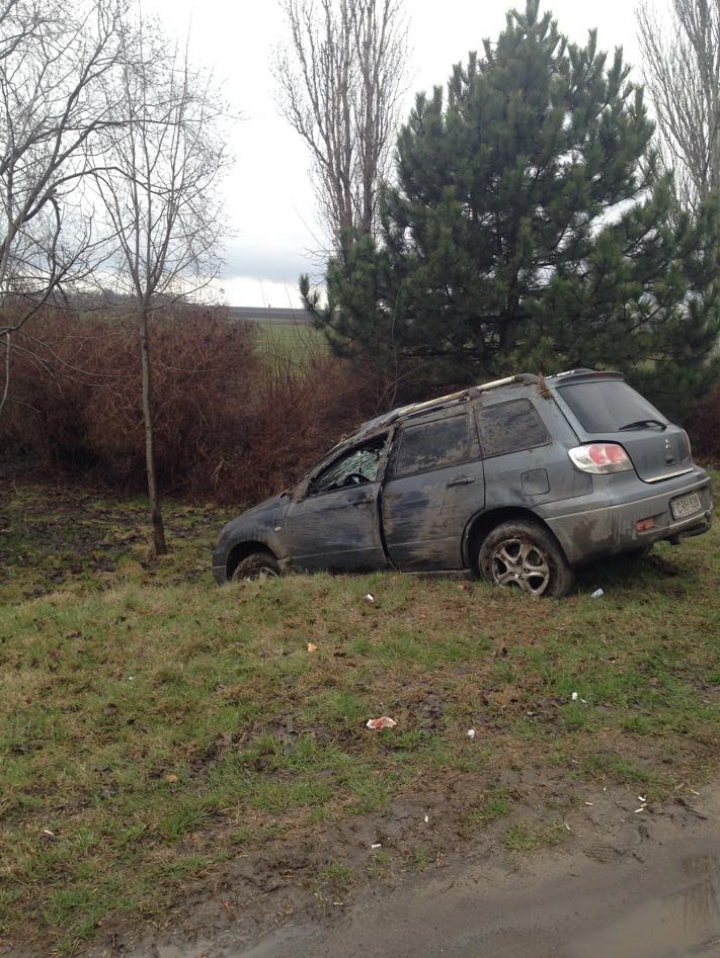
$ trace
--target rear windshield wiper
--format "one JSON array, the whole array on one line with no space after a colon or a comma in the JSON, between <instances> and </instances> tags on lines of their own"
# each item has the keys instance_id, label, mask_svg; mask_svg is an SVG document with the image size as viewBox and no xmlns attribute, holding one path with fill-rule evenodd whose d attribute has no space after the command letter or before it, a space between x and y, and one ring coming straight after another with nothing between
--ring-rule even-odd
<instances>
[{"instance_id":1,"label":"rear windshield wiper","mask_svg":"<svg viewBox=\"0 0 720 958\"><path fill-rule=\"evenodd\" d=\"M658 426L663 432L667 427L667 423L664 423L656 419L646 419L629 423L621 427L618 431L624 431L637 429L652 426Z\"/></svg>"}]
</instances>

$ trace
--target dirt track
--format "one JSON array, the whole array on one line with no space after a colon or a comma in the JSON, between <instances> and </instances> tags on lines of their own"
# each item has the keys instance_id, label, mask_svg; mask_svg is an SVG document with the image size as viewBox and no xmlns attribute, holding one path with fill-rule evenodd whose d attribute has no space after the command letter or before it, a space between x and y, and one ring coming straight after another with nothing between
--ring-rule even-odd
<instances>
[{"instance_id":1,"label":"dirt track","mask_svg":"<svg viewBox=\"0 0 720 958\"><path fill-rule=\"evenodd\" d=\"M125 954L134 958L338 958L547 958L681 958L720 955L720 798L718 788L707 788L697 797L670 802L638 812L638 797L627 791L601 792L569 821L573 836L567 847L514 858L496 848L470 848L441 867L410 879L396 889L371 888L359 893L352 906L314 917L298 912L290 922L259 938L246 926L227 927L218 935L190 943L147 941Z\"/></svg>"}]
</instances>

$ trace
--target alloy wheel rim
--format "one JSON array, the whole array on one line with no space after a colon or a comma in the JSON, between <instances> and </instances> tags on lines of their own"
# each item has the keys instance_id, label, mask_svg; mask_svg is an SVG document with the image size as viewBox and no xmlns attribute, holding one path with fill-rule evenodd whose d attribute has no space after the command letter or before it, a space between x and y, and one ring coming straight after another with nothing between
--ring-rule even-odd
<instances>
[{"instance_id":1,"label":"alloy wheel rim","mask_svg":"<svg viewBox=\"0 0 720 958\"><path fill-rule=\"evenodd\" d=\"M489 563L491 578L499 586L510 587L514 586L531 595L540 596L546 592L550 584L551 571L547 553L534 542L520 537L512 537L501 542L493 549Z\"/></svg>"}]
</instances>

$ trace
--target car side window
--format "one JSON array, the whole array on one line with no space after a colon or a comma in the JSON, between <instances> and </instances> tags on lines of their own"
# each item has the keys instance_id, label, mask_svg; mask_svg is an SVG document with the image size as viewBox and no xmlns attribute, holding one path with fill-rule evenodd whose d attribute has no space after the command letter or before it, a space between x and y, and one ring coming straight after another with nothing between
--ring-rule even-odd
<instances>
[{"instance_id":1,"label":"car side window","mask_svg":"<svg viewBox=\"0 0 720 958\"><path fill-rule=\"evenodd\" d=\"M470 435L467 415L461 415L407 427L403 431L400 448L393 471L394 479L467 461L470 451Z\"/></svg>"},{"instance_id":2,"label":"car side window","mask_svg":"<svg viewBox=\"0 0 720 958\"><path fill-rule=\"evenodd\" d=\"M476 410L483 454L485 458L524 450L551 443L551 438L543 422L530 400L522 399Z\"/></svg>"},{"instance_id":3,"label":"car side window","mask_svg":"<svg viewBox=\"0 0 720 958\"><path fill-rule=\"evenodd\" d=\"M351 449L336 459L313 479L307 494L312 496L339 489L374 482L377 478L388 437L385 435Z\"/></svg>"}]
</instances>

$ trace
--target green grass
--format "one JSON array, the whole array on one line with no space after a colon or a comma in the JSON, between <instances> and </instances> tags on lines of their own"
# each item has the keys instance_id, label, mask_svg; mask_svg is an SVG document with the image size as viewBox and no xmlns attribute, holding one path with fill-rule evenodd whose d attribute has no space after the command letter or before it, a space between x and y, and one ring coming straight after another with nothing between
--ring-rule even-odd
<instances>
[{"instance_id":1,"label":"green grass","mask_svg":"<svg viewBox=\"0 0 720 958\"><path fill-rule=\"evenodd\" d=\"M170 557L150 558L144 504L20 485L0 500L0 777L0 929L21 941L32 939L68 954L96 934L97 923L118 912L146 919L167 909L187 882L200 881L230 857L259 849L264 841L312 837L359 816L379 816L397 800L434 791L447 795L444 813L477 829L498 828L501 844L511 852L529 851L563 838L554 813L532 824L522 818L526 796L502 780L509 763L552 777L555 797L605 785L626 787L655 801L683 782L697 784L715 768L720 727L720 533L716 530L677 549L662 546L656 558L609 563L581 573L577 593L566 601L533 601L506 591L399 575L293 577L217 589L209 573L210 549L226 514L221 509L169 503L166 509ZM337 857L315 872L313 889L322 902L344 901L359 879L356 867ZM435 860L436 850L419 842L404 864L419 872ZM399 723L393 731L369 732L366 719L387 714ZM361 867L372 876L393 870L383 851ZM606 592L601 600L589 598L598 585Z\"/></svg>"},{"instance_id":2,"label":"green grass","mask_svg":"<svg viewBox=\"0 0 720 958\"><path fill-rule=\"evenodd\" d=\"M313 889L316 897L322 905L335 905L344 904L356 883L356 875L353 869L342 862L331 861L322 868L313 884Z\"/></svg>"},{"instance_id":3,"label":"green grass","mask_svg":"<svg viewBox=\"0 0 720 958\"><path fill-rule=\"evenodd\" d=\"M505 786L491 786L483 796L481 802L470 814L470 820L478 825L486 826L493 822L506 816L511 812L514 803L511 790Z\"/></svg>"},{"instance_id":4,"label":"green grass","mask_svg":"<svg viewBox=\"0 0 720 958\"><path fill-rule=\"evenodd\" d=\"M314 355L327 352L327 343L322 333L309 324L293 323L272 323L257 321L257 346L262 354L273 359L278 365L303 367L308 364Z\"/></svg>"},{"instance_id":5,"label":"green grass","mask_svg":"<svg viewBox=\"0 0 720 958\"><path fill-rule=\"evenodd\" d=\"M502 835L502 844L509 851L521 853L533 852L543 848L559 844L567 839L567 830L562 822L554 822L549 825L540 826L524 822L518 822L504 831Z\"/></svg>"}]
</instances>

